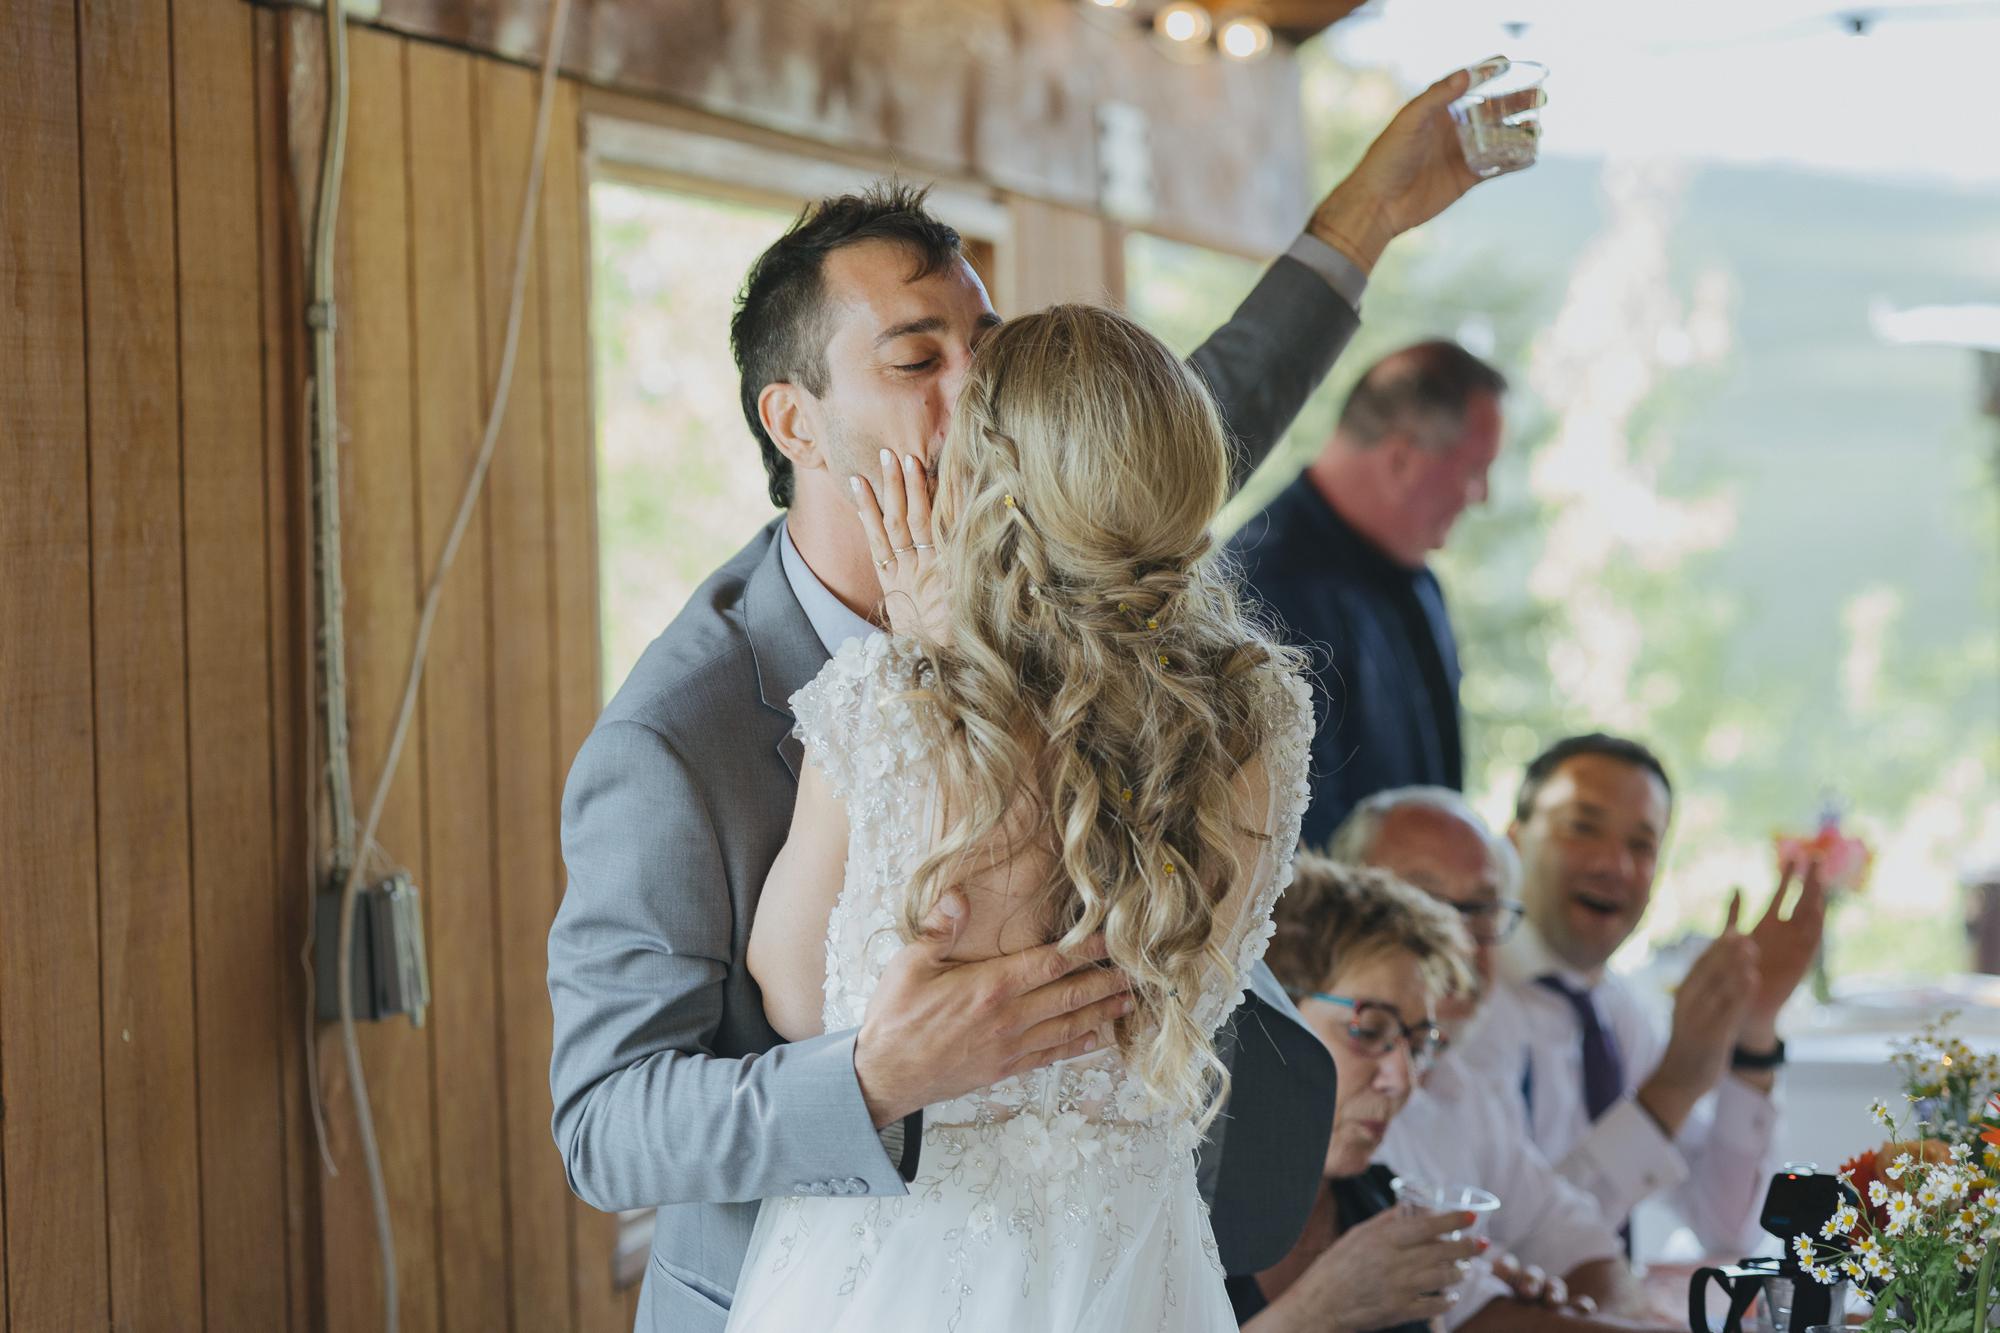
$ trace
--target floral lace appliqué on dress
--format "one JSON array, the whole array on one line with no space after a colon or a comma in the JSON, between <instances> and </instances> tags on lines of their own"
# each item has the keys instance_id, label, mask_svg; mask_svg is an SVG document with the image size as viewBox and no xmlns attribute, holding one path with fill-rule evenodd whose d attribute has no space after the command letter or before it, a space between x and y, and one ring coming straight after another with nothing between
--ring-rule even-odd
<instances>
[{"instance_id":1,"label":"floral lace appliqu\u00e9 on dress","mask_svg":"<svg viewBox=\"0 0 2000 1333\"><path fill-rule=\"evenodd\" d=\"M1030 1072L926 1109L918 1174L907 1195L766 1201L738 1284L729 1330L912 1330L981 1333L1034 1329L1080 1333L1223 1333L1236 1327L1193 1171L1194 1123L1178 1110L1162 1110L1113 1049ZM921 684L922 657L908 641L881 635L849 642L792 702L809 763L846 803L851 843L843 888L829 921L823 1020L829 1032L858 1027L884 966L901 945L895 930L901 895L928 850L935 819L935 771L906 694ZM1302 680L1275 676L1266 700L1271 738L1264 755L1272 784L1268 841L1254 867L1229 974L1213 973L1197 1002L1195 1017L1213 1032L1234 1009L1273 932L1271 908L1287 883L1306 797L1311 698Z\"/></svg>"}]
</instances>

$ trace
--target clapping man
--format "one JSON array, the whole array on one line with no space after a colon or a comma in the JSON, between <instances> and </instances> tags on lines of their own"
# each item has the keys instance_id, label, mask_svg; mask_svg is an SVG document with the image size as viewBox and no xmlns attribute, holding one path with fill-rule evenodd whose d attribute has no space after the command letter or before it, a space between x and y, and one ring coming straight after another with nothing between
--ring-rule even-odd
<instances>
[{"instance_id":1,"label":"clapping man","mask_svg":"<svg viewBox=\"0 0 2000 1333\"><path fill-rule=\"evenodd\" d=\"M1809 967L1822 935L1826 899L1816 877L1808 875L1789 917L1780 910L1792 886L1788 876L1754 928L1739 929L1739 900L1732 899L1724 929L1699 957L1676 993L1669 1030L1661 1034L1634 990L1606 967L1637 926L1649 906L1674 798L1665 766L1649 749L1630 739L1594 733L1562 740L1530 763L1518 792L1510 837L1521 857L1526 924L1499 950L1495 990L1464 1048L1465 1058L1522 1102L1529 1139L1620 1223L1648 1196L1666 1196L1709 1253L1738 1253L1753 1240L1754 1222L1768 1179L1777 1112L1772 1097L1785 1052L1776 1030L1777 1015Z\"/></svg>"}]
</instances>

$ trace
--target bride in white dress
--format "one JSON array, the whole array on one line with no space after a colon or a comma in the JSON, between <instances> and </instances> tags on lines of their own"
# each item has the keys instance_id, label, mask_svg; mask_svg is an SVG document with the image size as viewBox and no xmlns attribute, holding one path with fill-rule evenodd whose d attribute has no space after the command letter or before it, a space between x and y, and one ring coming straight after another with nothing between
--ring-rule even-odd
<instances>
[{"instance_id":1,"label":"bride in white dress","mask_svg":"<svg viewBox=\"0 0 2000 1333\"><path fill-rule=\"evenodd\" d=\"M1080 953L1095 936L1130 983L1134 1008L1090 1053L925 1109L917 1176L903 1197L800 1197L765 1202L737 1286L729 1330L983 1333L1235 1330L1192 1154L1226 1082L1212 1042L1269 939L1271 908L1288 879L1303 806L1312 709L1295 654L1268 642L1243 615L1207 534L1227 487L1226 436L1196 377L1146 332L1110 311L1066 305L1001 325L978 350L940 458L935 513L914 459L855 489L882 577L893 633L849 642L792 702L806 757L791 834L765 885L748 954L774 1027L788 1039L859 1025L883 966L951 888L970 904L953 957L980 959L1056 941Z\"/></svg>"}]
</instances>

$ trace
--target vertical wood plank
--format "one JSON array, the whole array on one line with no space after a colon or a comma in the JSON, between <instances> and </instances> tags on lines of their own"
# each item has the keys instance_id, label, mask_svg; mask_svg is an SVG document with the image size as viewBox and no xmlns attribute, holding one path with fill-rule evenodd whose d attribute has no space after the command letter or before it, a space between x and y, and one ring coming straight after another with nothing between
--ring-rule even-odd
<instances>
[{"instance_id":1,"label":"vertical wood plank","mask_svg":"<svg viewBox=\"0 0 2000 1333\"><path fill-rule=\"evenodd\" d=\"M545 397L550 445L551 538L557 683L556 741L549 802L557 811L567 771L599 711L599 630L594 476L595 436L592 420L587 241L589 220L587 186L580 163L579 92L566 80L559 88L551 130L544 194ZM618 1219L570 1198L572 1300L578 1333L622 1333L632 1325L611 1282ZM559 848L552 876L559 904L564 875Z\"/></svg>"},{"instance_id":2,"label":"vertical wood plank","mask_svg":"<svg viewBox=\"0 0 2000 1333\"><path fill-rule=\"evenodd\" d=\"M10 1326L7 1274L5 1164L4 1135L0 1135L0 1333L6 1333ZM5 1044L0 1041L0 1085L4 1085ZM0 1013L0 1038L4 1038L5 1021L4 1013ZM5 910L0 910L0 927L4 927ZM0 685L0 691L4 691L4 685Z\"/></svg>"},{"instance_id":3,"label":"vertical wood plank","mask_svg":"<svg viewBox=\"0 0 2000 1333\"><path fill-rule=\"evenodd\" d=\"M415 631L418 594L412 432L415 385L411 367L408 234L403 89L403 40L356 26L350 33L350 121L338 244L339 371L344 461L341 498L352 763L357 808L364 811L382 772ZM430 1033L397 1018L357 1026L395 1234L401 1328L414 1333L438 1327ZM357 1142L338 1026L329 1024L319 1034L319 1067L341 1175L322 1186L328 1333L380 1328L382 1276L365 1173ZM405 749L377 838L390 861L415 866L421 854L423 773L421 745Z\"/></svg>"},{"instance_id":4,"label":"vertical wood plank","mask_svg":"<svg viewBox=\"0 0 2000 1333\"><path fill-rule=\"evenodd\" d=\"M497 956L487 604L487 537L490 503L481 498L448 578L433 633L423 692L428 865L426 884L434 1005L440 1279L444 1329L483 1333L507 1327L504 1165L496 966ZM408 47L409 153L414 354L421 386L415 435L422 581L435 569L478 448L483 419L478 215L474 176L472 56L414 42Z\"/></svg>"},{"instance_id":5,"label":"vertical wood plank","mask_svg":"<svg viewBox=\"0 0 2000 1333\"><path fill-rule=\"evenodd\" d=\"M1000 258L1002 289L993 296L1003 316L1012 317L1066 301L1104 302L1118 299L1116 275L1108 271L1105 223L1087 212L1017 196L1011 200L1011 238Z\"/></svg>"},{"instance_id":6,"label":"vertical wood plank","mask_svg":"<svg viewBox=\"0 0 2000 1333\"><path fill-rule=\"evenodd\" d=\"M110 1321L105 1222L100 1005L95 816L86 402L75 15L68 6L0 6L0 228L0 568L0 825L9 871L0 882L0 1076L0 1170L5 1179L6 1309L11 1330L102 1328Z\"/></svg>"},{"instance_id":7,"label":"vertical wood plank","mask_svg":"<svg viewBox=\"0 0 2000 1333\"><path fill-rule=\"evenodd\" d=\"M311 999L298 955L306 936L314 875L309 833L308 731L313 712L306 672L310 662L303 516L306 502L299 392L305 378L299 329L302 223L296 211L287 126L285 58L294 30L313 16L254 10L261 298L265 514L264 562L269 636L271 834L275 876L269 887L276 917L275 951L281 965L275 1024L279 1034L284 1166L285 1282L289 1333L315 1333L320 1326L319 1149L310 1107Z\"/></svg>"},{"instance_id":8,"label":"vertical wood plank","mask_svg":"<svg viewBox=\"0 0 2000 1333\"><path fill-rule=\"evenodd\" d=\"M166 4L84 0L79 9L87 349L89 366L93 637L94 641L106 1155L112 1318L134 1329L197 1327L201 1321L201 1230L195 1077L181 498L170 28Z\"/></svg>"},{"instance_id":9,"label":"vertical wood plank","mask_svg":"<svg viewBox=\"0 0 2000 1333\"><path fill-rule=\"evenodd\" d=\"M186 547L187 664L195 996L204 1312L209 1329L277 1329L286 1325L285 1198L277 926L271 822L269 626L264 566L264 463L255 66L251 10L239 0L175 0L173 15L176 234L179 248L184 543Z\"/></svg>"},{"instance_id":10,"label":"vertical wood plank","mask_svg":"<svg viewBox=\"0 0 2000 1333\"><path fill-rule=\"evenodd\" d=\"M494 775L502 1067L508 1210L508 1275L514 1329L542 1333L569 1328L568 1194L548 1129L553 1111L548 1079L553 1027L545 985L547 931L554 915L557 812L549 803L555 700L552 658L548 467L542 376L543 313L537 264L531 247L518 361L491 478L492 525L493 733L499 762ZM479 157L485 384L494 384L500 363L520 203L533 134L537 77L522 69L480 60L475 75Z\"/></svg>"}]
</instances>

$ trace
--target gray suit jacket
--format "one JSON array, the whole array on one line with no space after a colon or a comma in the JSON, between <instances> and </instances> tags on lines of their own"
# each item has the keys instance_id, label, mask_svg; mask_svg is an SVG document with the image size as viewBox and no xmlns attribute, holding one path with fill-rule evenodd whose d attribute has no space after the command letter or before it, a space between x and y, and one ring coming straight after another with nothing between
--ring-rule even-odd
<instances>
[{"instance_id":1,"label":"gray suit jacket","mask_svg":"<svg viewBox=\"0 0 2000 1333\"><path fill-rule=\"evenodd\" d=\"M792 1194L896 1194L906 1182L876 1136L853 1073L853 1030L786 1045L769 1026L744 960L751 920L764 879L788 832L800 758L788 698L816 675L828 656L790 589L779 560L776 519L705 583L636 665L576 757L563 797L562 846L570 881L549 938L549 983L554 1016L553 1130L573 1191L598 1209L659 1208L638 1323L639 1333L712 1333L722 1328L760 1199ZM1316 1191L1332 1112L1332 1064L1264 968L1225 1040L1237 1088L1200 1165L1225 1263L1233 1273L1268 1267L1292 1245ZM1307 266L1278 259L1229 322L1190 359L1209 384L1236 439L1238 480L1266 455L1354 331L1355 311Z\"/></svg>"}]
</instances>

